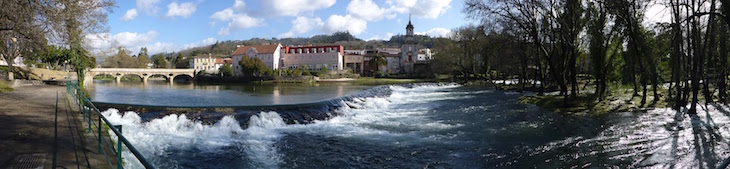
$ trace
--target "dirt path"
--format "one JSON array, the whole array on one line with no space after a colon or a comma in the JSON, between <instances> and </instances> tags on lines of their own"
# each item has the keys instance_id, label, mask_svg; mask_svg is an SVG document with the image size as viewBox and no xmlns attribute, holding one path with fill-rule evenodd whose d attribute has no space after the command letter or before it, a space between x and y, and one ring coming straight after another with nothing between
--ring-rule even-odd
<instances>
[{"instance_id":1,"label":"dirt path","mask_svg":"<svg viewBox=\"0 0 730 169\"><path fill-rule=\"evenodd\" d=\"M54 143L57 128L57 167L62 168L109 168L106 158L98 153L98 148L93 136L84 126L81 121L82 116L74 110L74 104L65 92L65 86L52 86L45 85L41 86L20 87L9 93L0 93L0 167L5 168L18 168L20 159L27 157L34 157L33 162L42 163L45 168L53 168L54 150ZM36 156L27 156L32 153ZM56 125L56 116L58 124Z\"/></svg>"}]
</instances>

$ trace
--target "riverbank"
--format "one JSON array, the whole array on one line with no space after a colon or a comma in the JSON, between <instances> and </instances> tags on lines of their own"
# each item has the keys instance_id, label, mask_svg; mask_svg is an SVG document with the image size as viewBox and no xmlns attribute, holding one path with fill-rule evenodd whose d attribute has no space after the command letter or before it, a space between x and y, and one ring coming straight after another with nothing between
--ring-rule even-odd
<instances>
[{"instance_id":1,"label":"riverbank","mask_svg":"<svg viewBox=\"0 0 730 169\"><path fill-rule=\"evenodd\" d=\"M626 112L631 112L649 109L660 108L667 108L668 104L663 96L667 95L667 89L659 88L658 93L660 98L654 101L654 93L651 91L647 91L646 103L642 104L640 95L634 95L633 87L627 86L615 86L611 87L602 101L599 101L594 94L595 88L592 86L579 85L580 87L579 93L573 98L568 98L567 103L564 96L560 96L557 89L551 88L544 89L544 95L537 95L538 88L528 85L523 88L517 85L503 82L501 83L491 83L499 90L504 90L520 92L525 91L535 93L519 97L518 102L525 104L533 104L539 107L555 112L570 116L603 116L611 113Z\"/></svg>"},{"instance_id":2,"label":"riverbank","mask_svg":"<svg viewBox=\"0 0 730 169\"><path fill-rule=\"evenodd\" d=\"M14 90L14 88L13 88L8 84L10 83L4 80L0 80L0 93L5 93L10 92Z\"/></svg>"},{"instance_id":3,"label":"riverbank","mask_svg":"<svg viewBox=\"0 0 730 169\"><path fill-rule=\"evenodd\" d=\"M90 151L98 149L92 138L91 133L85 132L84 128L79 119L80 115L72 110L71 104L66 98L65 86L39 85L41 86L19 87L13 91L0 94L0 120L4 123L0 131L0 150L4 150L0 155L0 165L13 167L22 158L34 157L44 168L54 168L58 167L67 168L105 168L106 164L104 157L97 153ZM56 125L58 138L57 156L57 167L52 166ZM56 111L58 111L58 119L56 124Z\"/></svg>"}]
</instances>

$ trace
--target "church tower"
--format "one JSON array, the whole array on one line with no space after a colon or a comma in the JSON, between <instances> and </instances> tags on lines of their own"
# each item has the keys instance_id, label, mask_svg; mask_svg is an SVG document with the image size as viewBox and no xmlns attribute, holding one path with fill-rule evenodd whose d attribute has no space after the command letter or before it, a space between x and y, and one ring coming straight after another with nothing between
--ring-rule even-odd
<instances>
[{"instance_id":1,"label":"church tower","mask_svg":"<svg viewBox=\"0 0 730 169\"><path fill-rule=\"evenodd\" d=\"M413 64L417 58L418 54L417 44L416 43L414 37L414 27L411 21L411 18L409 14L409 21L407 26L406 27L406 38L405 42L401 46L401 55L399 65L400 63L400 73L413 73Z\"/></svg>"}]
</instances>

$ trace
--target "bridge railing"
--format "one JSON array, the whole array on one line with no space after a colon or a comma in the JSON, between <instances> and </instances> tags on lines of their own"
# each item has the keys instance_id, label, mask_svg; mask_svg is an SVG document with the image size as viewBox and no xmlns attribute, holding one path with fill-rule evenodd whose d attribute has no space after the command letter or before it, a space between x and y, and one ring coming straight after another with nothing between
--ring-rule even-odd
<instances>
[{"instance_id":1,"label":"bridge railing","mask_svg":"<svg viewBox=\"0 0 730 169\"><path fill-rule=\"evenodd\" d=\"M84 91L80 89L77 82L73 81L69 81L66 83L67 93L73 96L75 103L79 108L79 112L83 114L83 123L88 123L88 128L89 132L93 133L98 144L99 152L105 156L106 160L111 168L115 166L109 156L113 155L116 160L116 168L121 169L124 163L122 159L123 145L125 146L127 151L131 152L140 164L149 169L153 169L154 167L122 134L122 125L115 125L109 122L106 118L95 106L86 95ZM116 142L108 143L113 138L104 139L105 134L109 134L103 132L110 129L117 138Z\"/></svg>"}]
</instances>

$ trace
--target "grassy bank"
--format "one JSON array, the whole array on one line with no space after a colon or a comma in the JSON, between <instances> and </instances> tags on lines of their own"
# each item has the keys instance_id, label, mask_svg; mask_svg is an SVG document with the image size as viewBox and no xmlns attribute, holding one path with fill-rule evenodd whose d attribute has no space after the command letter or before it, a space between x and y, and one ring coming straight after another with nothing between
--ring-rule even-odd
<instances>
[{"instance_id":1,"label":"grassy bank","mask_svg":"<svg viewBox=\"0 0 730 169\"><path fill-rule=\"evenodd\" d=\"M668 90L659 88L658 93L660 98L654 102L654 95L650 88L647 92L646 102L643 106L641 103L641 96L633 95L633 90L631 86L613 86L606 94L606 98L599 102L594 93L592 88L586 88L580 91L576 98L570 98L565 103L564 96L560 96L555 93L551 93L540 96L538 95L527 95L519 98L519 103L530 104L534 104L548 110L571 116L600 116L618 112L627 112L653 108L663 108L669 105L662 96L666 96Z\"/></svg>"},{"instance_id":2,"label":"grassy bank","mask_svg":"<svg viewBox=\"0 0 730 169\"><path fill-rule=\"evenodd\" d=\"M4 93L9 92L15 90L11 87L10 87L8 82L4 80L0 80L0 93Z\"/></svg>"}]
</instances>

